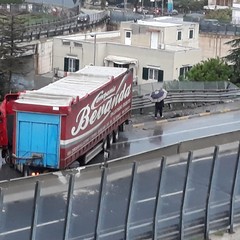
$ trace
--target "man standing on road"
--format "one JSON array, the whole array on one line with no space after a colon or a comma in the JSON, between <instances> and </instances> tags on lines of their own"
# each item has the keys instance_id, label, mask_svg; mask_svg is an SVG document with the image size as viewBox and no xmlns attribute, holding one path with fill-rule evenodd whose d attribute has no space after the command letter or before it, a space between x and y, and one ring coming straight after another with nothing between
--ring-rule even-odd
<instances>
[{"instance_id":1,"label":"man standing on road","mask_svg":"<svg viewBox=\"0 0 240 240\"><path fill-rule=\"evenodd\" d=\"M159 101L161 102L156 102L155 105L155 120L157 120L157 116L159 112L160 118L164 117L163 116L162 114L164 105L164 100Z\"/></svg>"}]
</instances>

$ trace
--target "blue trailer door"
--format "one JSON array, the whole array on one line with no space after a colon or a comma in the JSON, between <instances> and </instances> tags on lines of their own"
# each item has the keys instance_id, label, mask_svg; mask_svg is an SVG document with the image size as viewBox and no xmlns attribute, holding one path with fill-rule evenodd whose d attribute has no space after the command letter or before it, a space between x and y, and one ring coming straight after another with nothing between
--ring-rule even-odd
<instances>
[{"instance_id":1,"label":"blue trailer door","mask_svg":"<svg viewBox=\"0 0 240 240\"><path fill-rule=\"evenodd\" d=\"M16 147L16 151L17 157L22 158L21 162L25 162L24 158L29 158L36 157L40 156L41 158L33 161L34 165L41 165L45 167L55 168L59 168L59 159L60 143L59 139L60 125L60 116L58 115L43 114L29 113L18 112L17 115Z\"/></svg>"}]
</instances>

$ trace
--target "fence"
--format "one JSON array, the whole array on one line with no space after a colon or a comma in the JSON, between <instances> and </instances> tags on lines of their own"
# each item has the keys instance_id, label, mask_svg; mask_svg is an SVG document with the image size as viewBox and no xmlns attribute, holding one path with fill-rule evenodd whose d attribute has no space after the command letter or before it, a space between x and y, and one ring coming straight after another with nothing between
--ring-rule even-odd
<instances>
[{"instance_id":1,"label":"fence","mask_svg":"<svg viewBox=\"0 0 240 240\"><path fill-rule=\"evenodd\" d=\"M168 81L170 82L158 83L153 83L140 85L134 87L133 92L134 94L132 104L132 110L140 110L141 115L144 108L153 107L154 103L151 102L147 96L152 92L158 89L163 88L167 90L168 92L167 96L164 102L172 109L175 103L179 103L183 104L188 103L217 103L236 99L240 97L240 93L239 89L235 85L231 83L226 81L212 82L208 82L174 81Z\"/></svg>"},{"instance_id":2,"label":"fence","mask_svg":"<svg viewBox=\"0 0 240 240\"><path fill-rule=\"evenodd\" d=\"M111 24L112 23L120 23L122 21L130 21L143 19L146 17L143 15L135 13L132 11L115 10L111 10L110 13Z\"/></svg>"},{"instance_id":3,"label":"fence","mask_svg":"<svg viewBox=\"0 0 240 240\"><path fill-rule=\"evenodd\" d=\"M205 91L212 90L217 90L238 89L238 87L232 83L228 81L212 81L214 82L208 81L201 81L203 82L197 81L165 81L164 83L158 82L143 84L134 87L133 89L135 93L136 94L141 96L142 95L150 93L156 90L157 89L163 88L167 90L168 91L172 91L177 90L175 91L188 90L192 90L190 91L199 90L207 90Z\"/></svg>"},{"instance_id":4,"label":"fence","mask_svg":"<svg viewBox=\"0 0 240 240\"><path fill-rule=\"evenodd\" d=\"M38 176L34 178L28 178L0 183L0 238L7 239L90 239L132 239L192 239L198 237L209 239L210 234L222 230L233 232L235 226L240 223L239 215L240 211L239 143L234 141L239 137L239 132L225 134L181 143L161 149L157 149L143 154L132 156L110 162L106 165L96 165L84 168ZM195 150L204 146L212 146L201 150ZM231 142L226 145L226 139ZM216 147L212 145L222 143ZM175 153L182 153L177 155L171 155ZM188 152L189 148L194 150Z\"/></svg>"},{"instance_id":5,"label":"fence","mask_svg":"<svg viewBox=\"0 0 240 240\"><path fill-rule=\"evenodd\" d=\"M239 24L223 23L218 23L204 22L204 21L199 23L199 29L200 33L205 32L209 33L213 33L221 35L232 35L239 36L240 34L240 28Z\"/></svg>"},{"instance_id":6,"label":"fence","mask_svg":"<svg viewBox=\"0 0 240 240\"><path fill-rule=\"evenodd\" d=\"M41 1L39 4L37 0L37 3L33 3L33 6L29 3L21 4L1 4L0 9L5 10L19 12L23 11L28 12L46 13L51 14L55 14L55 10L58 13L56 18L52 20L46 19L42 19L41 22L26 25L22 32L22 35L19 40L23 42L26 41L28 42L33 40L37 40L43 38L69 34L82 31L104 23L108 21L109 17L108 11L100 11L89 15L91 21L83 23L77 23L77 17L78 17L76 8L75 6L75 10L70 11L70 10L64 8L63 6L58 8L53 5L55 1L48 5ZM2 36L1 41L3 45L4 39Z\"/></svg>"}]
</instances>

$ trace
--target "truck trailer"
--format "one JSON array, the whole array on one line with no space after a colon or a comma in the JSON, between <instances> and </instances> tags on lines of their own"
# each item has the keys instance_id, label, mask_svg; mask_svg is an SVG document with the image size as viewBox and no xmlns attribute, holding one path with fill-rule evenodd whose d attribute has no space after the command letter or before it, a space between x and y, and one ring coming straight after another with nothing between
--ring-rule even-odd
<instances>
[{"instance_id":1,"label":"truck trailer","mask_svg":"<svg viewBox=\"0 0 240 240\"><path fill-rule=\"evenodd\" d=\"M118 141L119 131L123 131L125 124L127 124L130 117L131 110L133 77L131 71L125 68L106 67L94 66L86 66L86 67L40 89L12 94L7 95L1 105L0 110L0 132L4 134L0 141L0 146L2 150L2 156L11 164L26 175L51 171L66 169L75 163L86 164L99 153L110 147L112 143ZM10 113L13 118L8 120ZM14 127L8 129L10 125ZM11 124L7 124L11 120Z\"/></svg>"}]
</instances>

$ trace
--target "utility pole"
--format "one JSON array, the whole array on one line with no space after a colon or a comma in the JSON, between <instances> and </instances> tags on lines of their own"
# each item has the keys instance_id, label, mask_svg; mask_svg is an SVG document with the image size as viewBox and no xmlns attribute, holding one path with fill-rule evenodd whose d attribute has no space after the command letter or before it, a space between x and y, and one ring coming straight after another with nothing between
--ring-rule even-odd
<instances>
[{"instance_id":1,"label":"utility pole","mask_svg":"<svg viewBox=\"0 0 240 240\"><path fill-rule=\"evenodd\" d=\"M124 10L126 13L127 7L127 0L124 0Z\"/></svg>"},{"instance_id":2,"label":"utility pole","mask_svg":"<svg viewBox=\"0 0 240 240\"><path fill-rule=\"evenodd\" d=\"M161 0L161 9L162 7L161 14L163 17L164 13L163 15L164 9L164 0Z\"/></svg>"}]
</instances>

